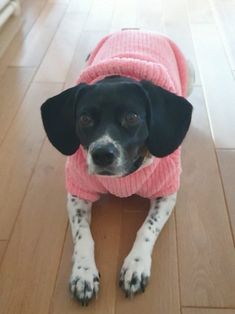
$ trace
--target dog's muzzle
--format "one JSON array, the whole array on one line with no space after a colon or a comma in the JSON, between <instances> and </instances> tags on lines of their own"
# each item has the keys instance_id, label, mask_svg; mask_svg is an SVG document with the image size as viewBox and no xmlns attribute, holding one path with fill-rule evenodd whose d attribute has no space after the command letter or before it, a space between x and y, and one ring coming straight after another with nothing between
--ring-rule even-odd
<instances>
[{"instance_id":1,"label":"dog's muzzle","mask_svg":"<svg viewBox=\"0 0 235 314\"><path fill-rule=\"evenodd\" d=\"M104 167L111 166L115 161L119 155L119 152L117 148L111 143L109 143L104 145L102 144L97 144L92 148L91 155L92 159L94 164L100 167Z\"/></svg>"}]
</instances>

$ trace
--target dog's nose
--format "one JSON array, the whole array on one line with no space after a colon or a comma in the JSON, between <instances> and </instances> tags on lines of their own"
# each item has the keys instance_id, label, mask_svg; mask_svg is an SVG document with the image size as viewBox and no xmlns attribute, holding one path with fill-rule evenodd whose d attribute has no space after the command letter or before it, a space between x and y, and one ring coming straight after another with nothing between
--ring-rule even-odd
<instances>
[{"instance_id":1,"label":"dog's nose","mask_svg":"<svg viewBox=\"0 0 235 314\"><path fill-rule=\"evenodd\" d=\"M94 147L91 153L92 158L95 164L99 166L107 166L112 164L117 156L118 156L118 151L116 147L111 143L107 144L102 146L98 145Z\"/></svg>"}]
</instances>

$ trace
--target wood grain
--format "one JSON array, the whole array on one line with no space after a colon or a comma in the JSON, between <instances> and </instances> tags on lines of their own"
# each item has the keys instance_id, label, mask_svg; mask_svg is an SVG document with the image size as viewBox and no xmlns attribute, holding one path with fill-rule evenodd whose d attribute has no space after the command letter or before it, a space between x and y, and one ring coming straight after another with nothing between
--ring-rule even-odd
<instances>
[{"instance_id":1,"label":"wood grain","mask_svg":"<svg viewBox=\"0 0 235 314\"><path fill-rule=\"evenodd\" d=\"M235 14L235 2L231 0L224 1L222 0L211 0L211 2L216 22L223 40L223 43L231 66L234 71L235 69L235 38L234 34L235 24L234 18Z\"/></svg>"},{"instance_id":2,"label":"wood grain","mask_svg":"<svg viewBox=\"0 0 235 314\"><path fill-rule=\"evenodd\" d=\"M12 15L4 26L3 25L0 34L0 57L2 57L5 51L12 40L16 34L20 29L23 22L22 18L19 16Z\"/></svg>"},{"instance_id":3,"label":"wood grain","mask_svg":"<svg viewBox=\"0 0 235 314\"><path fill-rule=\"evenodd\" d=\"M12 125L0 148L0 178L0 239L3 240L8 239L12 230L15 220L23 199L39 153L45 136L40 115L40 106L49 97L57 93L61 90L61 84L49 84L35 83L31 85Z\"/></svg>"},{"instance_id":4,"label":"wood grain","mask_svg":"<svg viewBox=\"0 0 235 314\"><path fill-rule=\"evenodd\" d=\"M234 193L235 181L235 151L233 150L217 150L218 159L222 177L224 189L225 192L228 209L229 214L234 238L235 240L235 197Z\"/></svg>"},{"instance_id":5,"label":"wood grain","mask_svg":"<svg viewBox=\"0 0 235 314\"><path fill-rule=\"evenodd\" d=\"M67 214L65 208L64 173L64 158L46 141L44 145L33 177L28 188L28 192L19 215L11 238L0 269L0 307L2 313L33 314L31 313L44 314L48 312L50 300L52 294L57 271L59 265L63 243L67 226Z\"/></svg>"},{"instance_id":6,"label":"wood grain","mask_svg":"<svg viewBox=\"0 0 235 314\"><path fill-rule=\"evenodd\" d=\"M12 66L28 66L35 67L39 65L47 50L52 40L67 6L59 4L57 5L49 3L45 6L36 22L22 44L18 48L14 58L10 64Z\"/></svg>"},{"instance_id":7,"label":"wood grain","mask_svg":"<svg viewBox=\"0 0 235 314\"><path fill-rule=\"evenodd\" d=\"M199 309L201 308L196 309L190 308L187 309L183 308L182 310L182 314L235 314L235 310L231 309Z\"/></svg>"},{"instance_id":8,"label":"wood grain","mask_svg":"<svg viewBox=\"0 0 235 314\"><path fill-rule=\"evenodd\" d=\"M35 1L27 0L23 0L25 1L21 1L21 18L22 22L21 27L17 33L16 34L14 38L9 44L5 46L4 50L4 54L1 56L0 61L0 77L3 76L7 68L17 52L19 45L21 45L24 40L24 39L33 26L45 4L46 0L33 0ZM8 33L6 30L6 35L8 38Z\"/></svg>"},{"instance_id":9,"label":"wood grain","mask_svg":"<svg viewBox=\"0 0 235 314\"><path fill-rule=\"evenodd\" d=\"M199 0L195 1L191 0L187 0L187 6L190 18L190 22L193 24L198 24L213 23L215 22L211 5L210 0Z\"/></svg>"},{"instance_id":10,"label":"wood grain","mask_svg":"<svg viewBox=\"0 0 235 314\"><path fill-rule=\"evenodd\" d=\"M0 241L0 265L2 260L2 259L4 255L6 247L7 247L7 241Z\"/></svg>"},{"instance_id":11,"label":"wood grain","mask_svg":"<svg viewBox=\"0 0 235 314\"><path fill-rule=\"evenodd\" d=\"M1 101L0 106L0 146L16 114L19 109L24 96L29 86L35 72L35 68L8 68L6 72L4 77L0 81L1 88L0 89L0 97Z\"/></svg>"},{"instance_id":12,"label":"wood grain","mask_svg":"<svg viewBox=\"0 0 235 314\"><path fill-rule=\"evenodd\" d=\"M135 4L135 0L131 0L127 1L118 1L115 3L115 7L113 13L112 20L110 28L110 32L113 32L118 31L124 27L126 28L130 27L132 28L137 26L135 25L139 24L139 20L137 24L137 12L138 8ZM131 12L131 14L126 14L126 12Z\"/></svg>"},{"instance_id":13,"label":"wood grain","mask_svg":"<svg viewBox=\"0 0 235 314\"><path fill-rule=\"evenodd\" d=\"M136 8L136 25L141 29L150 30L160 32L164 32L164 20L163 7L164 1L160 0L148 0L148 3L147 3L143 1L139 1L138 5Z\"/></svg>"},{"instance_id":14,"label":"wood grain","mask_svg":"<svg viewBox=\"0 0 235 314\"><path fill-rule=\"evenodd\" d=\"M235 137L231 135L235 133L235 125L234 121L235 111L234 101L235 97L235 82L223 47L215 25L213 24L193 24L191 26L193 38L203 85L207 107L209 112L209 116L215 144L217 148L235 148Z\"/></svg>"},{"instance_id":15,"label":"wood grain","mask_svg":"<svg viewBox=\"0 0 235 314\"><path fill-rule=\"evenodd\" d=\"M177 203L177 222L180 275L181 295L181 301L183 306L227 307L235 307L235 300L234 296L235 284L235 258L233 242L221 183L208 121L206 114L206 110L201 88L195 88L191 101L194 105L193 121L190 132L183 147L183 172L180 192Z\"/></svg>"},{"instance_id":16,"label":"wood grain","mask_svg":"<svg viewBox=\"0 0 235 314\"><path fill-rule=\"evenodd\" d=\"M189 22L188 17L188 13L186 3L184 0L164 0L163 3L163 9L164 31L165 33L176 42L185 55L187 59L191 61L194 67L195 71L195 84L200 86L201 82L197 62L195 54Z\"/></svg>"},{"instance_id":17,"label":"wood grain","mask_svg":"<svg viewBox=\"0 0 235 314\"><path fill-rule=\"evenodd\" d=\"M81 35L78 42L72 61L66 77L65 89L75 85L77 79L78 79L79 75L84 67L85 67L86 60L91 51L93 50L96 45L108 32L108 30L106 31L84 31Z\"/></svg>"},{"instance_id":18,"label":"wood grain","mask_svg":"<svg viewBox=\"0 0 235 314\"><path fill-rule=\"evenodd\" d=\"M82 30L83 23L84 23L86 18L86 14L80 13L66 13L59 27L43 61L40 66L36 75L33 81L42 82L64 82L76 47L77 42Z\"/></svg>"},{"instance_id":19,"label":"wood grain","mask_svg":"<svg viewBox=\"0 0 235 314\"><path fill-rule=\"evenodd\" d=\"M115 3L114 1L106 0L94 0L86 22L84 26L84 31L101 31L109 29L112 21L112 16L114 8Z\"/></svg>"}]
</instances>

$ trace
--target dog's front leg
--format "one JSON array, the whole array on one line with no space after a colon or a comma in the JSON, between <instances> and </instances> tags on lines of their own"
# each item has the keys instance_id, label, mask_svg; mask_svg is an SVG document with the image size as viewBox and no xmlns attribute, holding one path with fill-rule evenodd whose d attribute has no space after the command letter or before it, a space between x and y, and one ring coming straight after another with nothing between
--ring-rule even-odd
<instances>
[{"instance_id":1,"label":"dog's front leg","mask_svg":"<svg viewBox=\"0 0 235 314\"><path fill-rule=\"evenodd\" d=\"M150 276L151 266L151 256L152 252L155 242L161 231L168 219L175 205L176 201L176 193L169 196L155 199L151 201L151 204L149 212L142 226L138 231L134 244L129 254L125 259L121 270L120 279L120 285L124 291L127 297L133 295L138 292L144 292L146 286L148 282Z\"/></svg>"},{"instance_id":2,"label":"dog's front leg","mask_svg":"<svg viewBox=\"0 0 235 314\"><path fill-rule=\"evenodd\" d=\"M67 206L72 234L74 244L73 261L73 266L69 285L71 293L75 297L80 301L82 305L87 305L90 299L97 295L99 288L99 274L95 263L94 252L94 242L91 233L90 229L91 213L91 209L92 203L88 201L83 200L75 196L68 194Z\"/></svg>"}]
</instances>

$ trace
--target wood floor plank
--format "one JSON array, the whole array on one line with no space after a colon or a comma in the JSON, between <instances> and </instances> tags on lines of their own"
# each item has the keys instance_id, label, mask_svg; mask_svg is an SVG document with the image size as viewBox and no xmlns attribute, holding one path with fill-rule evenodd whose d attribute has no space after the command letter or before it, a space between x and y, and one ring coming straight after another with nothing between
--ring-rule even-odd
<instances>
[{"instance_id":1,"label":"wood floor plank","mask_svg":"<svg viewBox=\"0 0 235 314\"><path fill-rule=\"evenodd\" d=\"M0 269L0 307L2 313L33 314L43 314L48 313L49 305L61 256L61 252L67 227L67 214L65 208L64 173L64 157L57 152L48 141L46 141L41 153L38 163L31 181L17 221Z\"/></svg>"},{"instance_id":2,"label":"wood floor plank","mask_svg":"<svg viewBox=\"0 0 235 314\"><path fill-rule=\"evenodd\" d=\"M66 88L68 88L74 85L84 67L85 67L86 61L87 58L90 52L94 49L97 44L103 37L107 35L108 31L109 30L105 31L86 31L82 32L77 45L71 64L68 73L66 77L66 85L65 83Z\"/></svg>"},{"instance_id":3,"label":"wood floor plank","mask_svg":"<svg viewBox=\"0 0 235 314\"><path fill-rule=\"evenodd\" d=\"M133 27L137 27L137 10L136 1L134 0L131 0L127 1L117 1L114 8L111 25L110 28L110 32L114 32L119 31L123 28ZM131 14L126 14L126 12L131 12Z\"/></svg>"},{"instance_id":4,"label":"wood floor plank","mask_svg":"<svg viewBox=\"0 0 235 314\"><path fill-rule=\"evenodd\" d=\"M211 2L216 21L218 27L223 40L223 41L230 64L233 70L235 70L235 35L234 37L235 21L234 17L235 15L235 2L232 0L222 1L224 0L213 0L209 1Z\"/></svg>"},{"instance_id":5,"label":"wood floor plank","mask_svg":"<svg viewBox=\"0 0 235 314\"><path fill-rule=\"evenodd\" d=\"M226 199L232 228L233 232L233 236L235 240L235 196L234 192L235 182L235 150L217 150L218 159L222 177L225 194Z\"/></svg>"},{"instance_id":6,"label":"wood floor plank","mask_svg":"<svg viewBox=\"0 0 235 314\"><path fill-rule=\"evenodd\" d=\"M182 156L183 162L183 172L180 192L178 196L176 216L177 216L178 246L180 272L181 300L183 306L208 307L235 307L235 300L234 296L235 286L235 255L232 237L217 162L209 127L208 119L202 92L200 88L195 88L191 101L194 105L193 119L191 129L184 144Z\"/></svg>"},{"instance_id":7,"label":"wood floor plank","mask_svg":"<svg viewBox=\"0 0 235 314\"><path fill-rule=\"evenodd\" d=\"M33 2L30 0L21 0L21 16L23 17L24 21L24 22L20 31L23 36L24 39L28 33L31 29L34 24L38 18L41 12L46 4L48 0L34 0Z\"/></svg>"},{"instance_id":8,"label":"wood floor plank","mask_svg":"<svg viewBox=\"0 0 235 314\"><path fill-rule=\"evenodd\" d=\"M98 299L91 302L88 308L81 307L81 305L75 300L70 297L68 290L68 280L70 275L71 269L72 243L70 232L70 227L68 231L57 281L50 309L50 314L56 314L89 313L89 314L94 313L100 314L107 313L114 313L115 305L115 292L117 288L117 269L119 246L122 210L122 204L121 200L110 196L103 198L93 205L92 216L92 223L91 228L95 244L95 252L97 267L101 274L101 285Z\"/></svg>"},{"instance_id":9,"label":"wood floor plank","mask_svg":"<svg viewBox=\"0 0 235 314\"><path fill-rule=\"evenodd\" d=\"M33 0L35 1L27 0L22 0L21 3L21 14L20 16L23 22L19 30L9 45L0 59L0 77L4 74L7 68L17 52L19 45L21 45L24 39L33 26L45 4L46 0ZM6 35L7 37L7 32Z\"/></svg>"},{"instance_id":10,"label":"wood floor plank","mask_svg":"<svg viewBox=\"0 0 235 314\"><path fill-rule=\"evenodd\" d=\"M137 296L132 299L126 299L122 291L118 287L116 293L117 293L116 312L114 313L121 314L133 313L140 314L145 313L152 314L156 313L167 314L180 314L179 293L176 244L176 239L174 215L173 214L169 221L164 228L154 248L153 257L152 270L149 284L144 293ZM119 260L119 272L120 270L124 259L131 249L137 231L143 222L147 214L149 203L147 200L143 201L136 197L135 200L133 198L126 201L122 205L129 209L123 213L123 223L121 233L120 251Z\"/></svg>"},{"instance_id":11,"label":"wood floor plank","mask_svg":"<svg viewBox=\"0 0 235 314\"><path fill-rule=\"evenodd\" d=\"M81 0L70 0L70 1L67 12L70 13L84 13L88 14L89 13L92 6L94 0L85 0L87 1Z\"/></svg>"},{"instance_id":12,"label":"wood floor plank","mask_svg":"<svg viewBox=\"0 0 235 314\"><path fill-rule=\"evenodd\" d=\"M136 14L137 26L141 29L150 30L160 32L164 32L163 3L165 1L159 0L149 0L147 1L148 5L146 5L146 2L142 1L137 2L135 1L136 10Z\"/></svg>"},{"instance_id":13,"label":"wood floor plank","mask_svg":"<svg viewBox=\"0 0 235 314\"><path fill-rule=\"evenodd\" d=\"M215 143L217 148L235 148L235 137L230 135L235 133L235 125L234 121L235 111L234 101L235 97L235 83L224 49L217 30L215 24L193 24L191 27L200 72L203 83L203 87L205 94L205 96Z\"/></svg>"},{"instance_id":14,"label":"wood floor plank","mask_svg":"<svg viewBox=\"0 0 235 314\"><path fill-rule=\"evenodd\" d=\"M56 31L67 6L65 5L48 3L44 8L36 22L27 36L21 46L18 47L16 54L14 58L10 64L12 66L31 66L35 67L39 65Z\"/></svg>"},{"instance_id":15,"label":"wood floor plank","mask_svg":"<svg viewBox=\"0 0 235 314\"><path fill-rule=\"evenodd\" d=\"M31 175L33 170L42 144L45 137L45 133L43 129L40 114L40 106L46 99L57 93L61 90L61 84L50 84L34 83L30 87L11 127L0 148L0 178L1 176L0 185L0 239L5 240L9 238L10 234L22 201Z\"/></svg>"},{"instance_id":16,"label":"wood floor plank","mask_svg":"<svg viewBox=\"0 0 235 314\"><path fill-rule=\"evenodd\" d=\"M42 82L64 82L71 62L76 48L77 42L82 31L83 25L86 19L86 14L82 13L73 13L67 12L64 17L50 46L45 57L42 62L36 75L33 81Z\"/></svg>"},{"instance_id":17,"label":"wood floor plank","mask_svg":"<svg viewBox=\"0 0 235 314\"><path fill-rule=\"evenodd\" d=\"M1 144L16 114L20 107L23 98L29 86L35 72L35 68L8 68L4 76L0 81L0 97L1 101L0 106L0 144Z\"/></svg>"},{"instance_id":18,"label":"wood floor plank","mask_svg":"<svg viewBox=\"0 0 235 314\"><path fill-rule=\"evenodd\" d=\"M84 26L84 31L102 31L110 28L112 20L112 16L114 9L115 0L94 0L86 22Z\"/></svg>"},{"instance_id":19,"label":"wood floor plank","mask_svg":"<svg viewBox=\"0 0 235 314\"><path fill-rule=\"evenodd\" d=\"M184 0L164 0L163 3L163 13L164 29L166 34L176 42L185 55L187 59L191 61L194 67L195 71L195 84L200 86L201 81L197 64L192 38L190 27L188 19L188 13L186 4Z\"/></svg>"},{"instance_id":20,"label":"wood floor plank","mask_svg":"<svg viewBox=\"0 0 235 314\"><path fill-rule=\"evenodd\" d=\"M194 24L197 23L197 24L201 23L213 23L215 22L213 14L212 9L210 2L210 0L199 0L195 1L191 0L187 0L187 4L188 10L190 17L190 22Z\"/></svg>"},{"instance_id":21,"label":"wood floor plank","mask_svg":"<svg viewBox=\"0 0 235 314\"><path fill-rule=\"evenodd\" d=\"M191 308L183 308L182 310L182 314L235 314L235 309L205 309L199 308L195 309Z\"/></svg>"},{"instance_id":22,"label":"wood floor plank","mask_svg":"<svg viewBox=\"0 0 235 314\"><path fill-rule=\"evenodd\" d=\"M5 24L5 25L1 27L0 32L0 57L2 57L5 51L14 37L21 27L23 22L23 20L20 15L15 15L13 14L8 20Z\"/></svg>"},{"instance_id":23,"label":"wood floor plank","mask_svg":"<svg viewBox=\"0 0 235 314\"><path fill-rule=\"evenodd\" d=\"M5 252L5 250L7 245L7 241L0 241L0 265L2 260L2 259Z\"/></svg>"}]
</instances>

